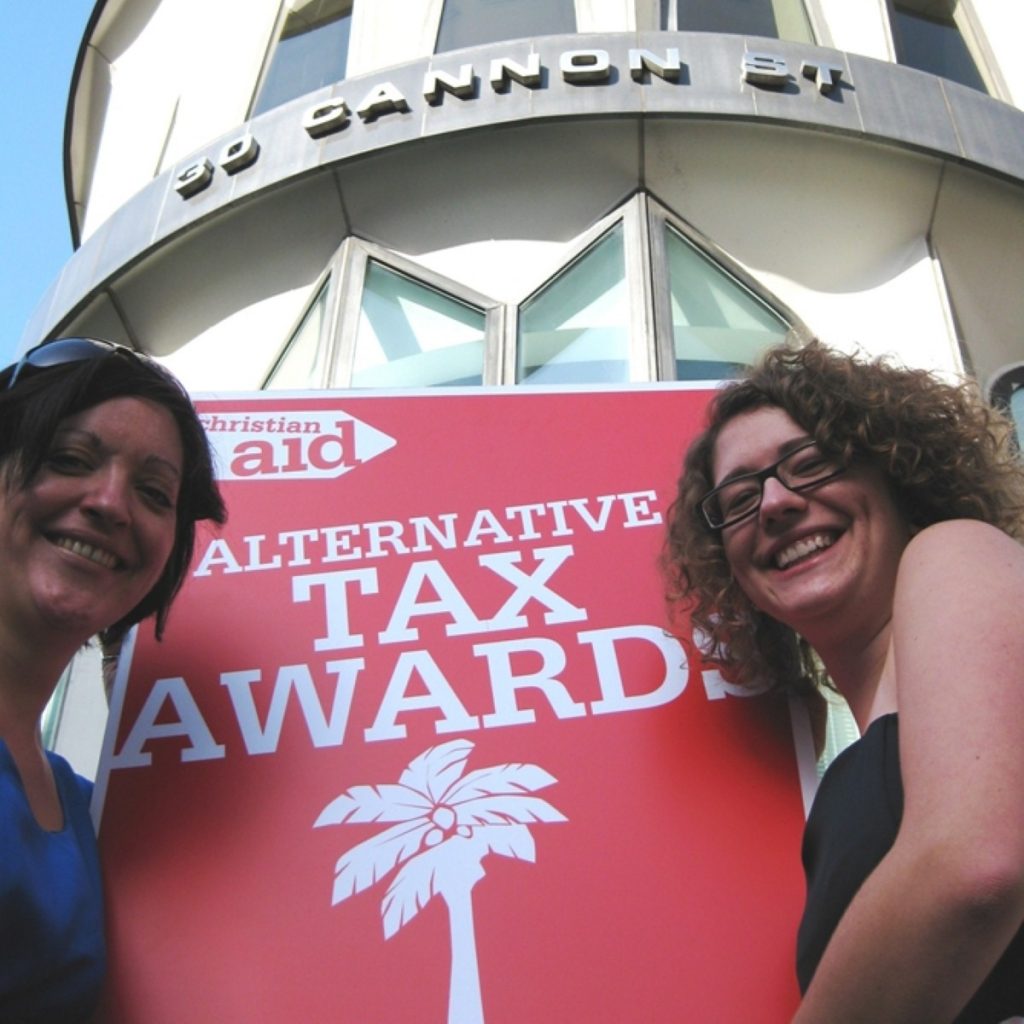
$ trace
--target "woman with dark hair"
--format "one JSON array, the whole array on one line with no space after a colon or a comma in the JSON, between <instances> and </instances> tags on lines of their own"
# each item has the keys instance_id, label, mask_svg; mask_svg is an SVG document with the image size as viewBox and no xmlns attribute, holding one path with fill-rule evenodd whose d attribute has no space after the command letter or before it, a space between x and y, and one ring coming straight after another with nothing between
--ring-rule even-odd
<instances>
[{"instance_id":1,"label":"woman with dark hair","mask_svg":"<svg viewBox=\"0 0 1024 1024\"><path fill-rule=\"evenodd\" d=\"M948 385L928 373L849 358L815 342L802 348L781 347L713 400L707 428L689 449L672 510L665 553L671 599L690 615L708 657L739 681L812 695L820 685L834 686L847 700L862 737L834 760L821 782L803 840L808 898L797 941L797 973L804 996L796 1021L841 1024L846 1021L995 1024L1024 1013L1024 547L1024 472L1013 447L1011 424L979 400L970 387Z\"/></svg>"},{"instance_id":2,"label":"woman with dark hair","mask_svg":"<svg viewBox=\"0 0 1024 1024\"><path fill-rule=\"evenodd\" d=\"M72 655L96 634L114 643L133 625L152 614L159 635L191 561L196 521L225 519L206 438L189 398L175 378L156 363L128 348L76 337L33 348L19 363L0 372L0 733L0 1021L68 1023L89 1020L97 1000L105 966L100 875L88 804L91 788L60 756L42 750L39 717Z\"/></svg>"}]
</instances>

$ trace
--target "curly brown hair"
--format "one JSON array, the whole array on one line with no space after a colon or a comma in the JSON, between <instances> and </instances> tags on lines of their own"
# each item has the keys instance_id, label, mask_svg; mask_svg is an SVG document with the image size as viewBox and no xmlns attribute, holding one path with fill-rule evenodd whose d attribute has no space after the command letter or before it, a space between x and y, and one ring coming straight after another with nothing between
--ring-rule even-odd
<instances>
[{"instance_id":1,"label":"curly brown hair","mask_svg":"<svg viewBox=\"0 0 1024 1024\"><path fill-rule=\"evenodd\" d=\"M923 370L898 367L879 359L866 361L836 352L817 340L800 348L787 343L770 350L745 378L729 385L716 396L709 409L706 430L689 446L669 516L662 561L674 620L688 614L698 646L709 659L743 684L804 691L828 681L808 644L791 629L754 608L733 579L719 532L709 527L700 511L700 500L713 486L711 463L717 438L724 425L738 415L767 405L781 408L828 454L847 462L864 459L882 471L913 530L941 521L966 517L990 523L1018 540L1024 540L1024 466L1018 458L1011 421L982 400L974 383L950 384Z\"/></svg>"}]
</instances>

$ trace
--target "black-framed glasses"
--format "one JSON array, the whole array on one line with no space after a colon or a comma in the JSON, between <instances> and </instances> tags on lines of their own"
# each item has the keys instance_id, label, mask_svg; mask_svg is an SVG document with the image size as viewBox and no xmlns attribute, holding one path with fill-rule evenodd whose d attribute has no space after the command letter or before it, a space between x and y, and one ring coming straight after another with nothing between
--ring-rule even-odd
<instances>
[{"instance_id":1,"label":"black-framed glasses","mask_svg":"<svg viewBox=\"0 0 1024 1024\"><path fill-rule=\"evenodd\" d=\"M788 453L776 462L762 470L733 477L712 490L701 499L699 507L710 529L717 530L733 525L755 514L761 506L765 482L770 478L778 479L789 491L799 492L823 483L843 473L847 467L842 461L821 451L816 442L809 441Z\"/></svg>"},{"instance_id":2,"label":"black-framed glasses","mask_svg":"<svg viewBox=\"0 0 1024 1024\"><path fill-rule=\"evenodd\" d=\"M144 362L148 361L144 355L128 347L114 343L85 337L72 337L43 343L29 350L15 365L6 386L6 390L12 390L26 369L41 369L76 362L108 357L117 353Z\"/></svg>"}]
</instances>

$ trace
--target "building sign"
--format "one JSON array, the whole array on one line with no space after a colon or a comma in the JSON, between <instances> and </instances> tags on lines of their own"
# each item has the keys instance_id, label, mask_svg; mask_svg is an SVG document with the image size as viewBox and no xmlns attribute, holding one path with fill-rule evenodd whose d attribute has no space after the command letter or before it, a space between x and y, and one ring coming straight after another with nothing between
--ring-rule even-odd
<instances>
[{"instance_id":1,"label":"building sign","mask_svg":"<svg viewBox=\"0 0 1024 1024\"><path fill-rule=\"evenodd\" d=\"M699 423L708 394L680 388L625 391L458 393L428 396L258 395L200 403L225 479L231 519L220 533L201 536L193 571L160 644L143 629L117 682L97 789L111 941L109 1020L118 1024L178 1024L182 1021L321 1021L472 1024L714 1020L777 1023L797 1006L792 950L804 888L798 859L804 807L788 709L776 697L743 696L699 660L688 638L668 635L657 561L681 452Z\"/></svg>"},{"instance_id":2,"label":"building sign","mask_svg":"<svg viewBox=\"0 0 1024 1024\"><path fill-rule=\"evenodd\" d=\"M556 77L542 63L540 54L534 51L522 60L504 56L489 60L486 89L482 89L480 76L474 63L462 64L456 73L431 68L424 75L419 97L410 96L389 79L360 86L360 97L353 107L343 96L335 97L308 108L300 121L310 139L318 139L345 131L353 122L353 109L357 122L367 124L386 117L409 115L418 99L426 104L427 109L441 105L447 95L458 101L478 101L482 95L507 93L511 88L544 89L550 79L571 86L598 86L615 84L619 72L606 49L567 50L558 56ZM641 86L653 78L683 86L690 82L688 70L677 47L668 47L663 53L641 48L629 48L627 57L630 79ZM780 91L797 81L785 57L772 53L744 51L735 81L761 88ZM216 165L230 176L254 164L260 154L259 142L249 130L221 146ZM217 170L210 157L204 156L176 172L174 188L185 200L208 188ZM843 65L811 57L800 60L800 78L812 80L817 93L828 94L839 87L845 71Z\"/></svg>"}]
</instances>

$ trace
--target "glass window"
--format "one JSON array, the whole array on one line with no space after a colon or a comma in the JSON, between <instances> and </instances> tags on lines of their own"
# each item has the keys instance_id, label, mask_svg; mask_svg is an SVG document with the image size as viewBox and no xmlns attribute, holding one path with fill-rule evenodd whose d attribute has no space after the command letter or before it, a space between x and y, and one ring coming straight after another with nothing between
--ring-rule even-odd
<instances>
[{"instance_id":1,"label":"glass window","mask_svg":"<svg viewBox=\"0 0 1024 1024\"><path fill-rule=\"evenodd\" d=\"M764 294L739 269L694 240L682 222L648 195L640 192L581 235L542 284L517 306L501 303L383 247L354 237L346 239L264 385L271 389L306 390L330 386L393 389L410 387L504 385L619 385L657 379L717 381L731 377L800 325L795 315Z\"/></svg>"},{"instance_id":2,"label":"glass window","mask_svg":"<svg viewBox=\"0 0 1024 1024\"><path fill-rule=\"evenodd\" d=\"M669 30L726 33L762 36L804 42L814 42L813 36L802 0L662 0L662 26Z\"/></svg>"},{"instance_id":3,"label":"glass window","mask_svg":"<svg viewBox=\"0 0 1024 1024\"><path fill-rule=\"evenodd\" d=\"M821 692L826 704L826 714L824 744L816 766L816 772L819 782L834 759L847 747L860 738L860 732L855 719L846 702L837 691L822 688Z\"/></svg>"},{"instance_id":4,"label":"glass window","mask_svg":"<svg viewBox=\"0 0 1024 1024\"><path fill-rule=\"evenodd\" d=\"M576 22L574 0L445 0L435 52L440 52L509 39L576 32Z\"/></svg>"},{"instance_id":5,"label":"glass window","mask_svg":"<svg viewBox=\"0 0 1024 1024\"><path fill-rule=\"evenodd\" d=\"M521 307L519 320L518 381L525 384L618 383L629 381L629 311L622 226L620 222Z\"/></svg>"},{"instance_id":6,"label":"glass window","mask_svg":"<svg viewBox=\"0 0 1024 1024\"><path fill-rule=\"evenodd\" d=\"M486 315L482 311L371 260L367 265L351 379L352 386L393 388L450 385L480 385L483 379Z\"/></svg>"},{"instance_id":7,"label":"glass window","mask_svg":"<svg viewBox=\"0 0 1024 1024\"><path fill-rule=\"evenodd\" d=\"M1010 408L1011 414L1016 424L1017 439L1019 448L1024 452L1024 386L1018 386L1011 396L1010 403Z\"/></svg>"},{"instance_id":8,"label":"glass window","mask_svg":"<svg viewBox=\"0 0 1024 1024\"><path fill-rule=\"evenodd\" d=\"M1015 422L1018 446L1024 453L1024 364L1018 364L1001 373L992 384L990 388L990 398L992 402L1007 411Z\"/></svg>"},{"instance_id":9,"label":"glass window","mask_svg":"<svg viewBox=\"0 0 1024 1024\"><path fill-rule=\"evenodd\" d=\"M255 116L281 104L345 77L353 0L296 0L286 17L252 111Z\"/></svg>"},{"instance_id":10,"label":"glass window","mask_svg":"<svg viewBox=\"0 0 1024 1024\"><path fill-rule=\"evenodd\" d=\"M987 92L985 84L964 38L954 20L956 0L914 0L893 5L893 32L897 59L899 63L938 75L983 92Z\"/></svg>"},{"instance_id":11,"label":"glass window","mask_svg":"<svg viewBox=\"0 0 1024 1024\"><path fill-rule=\"evenodd\" d=\"M321 344L322 324L325 313L328 288L326 281L314 299L269 375L263 387L274 390L299 390L323 387L325 346Z\"/></svg>"},{"instance_id":12,"label":"glass window","mask_svg":"<svg viewBox=\"0 0 1024 1024\"><path fill-rule=\"evenodd\" d=\"M666 237L676 375L678 380L719 380L733 377L758 358L762 351L783 339L790 325L738 281L715 264L667 224Z\"/></svg>"}]
</instances>

